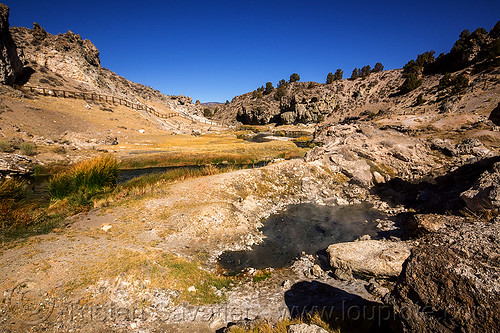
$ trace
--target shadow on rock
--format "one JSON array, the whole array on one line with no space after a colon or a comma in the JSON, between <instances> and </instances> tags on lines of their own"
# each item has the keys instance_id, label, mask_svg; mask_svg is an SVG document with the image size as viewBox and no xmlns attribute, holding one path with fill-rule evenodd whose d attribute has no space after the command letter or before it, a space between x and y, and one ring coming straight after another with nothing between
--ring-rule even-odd
<instances>
[{"instance_id":1,"label":"shadow on rock","mask_svg":"<svg viewBox=\"0 0 500 333\"><path fill-rule=\"evenodd\" d=\"M409 208L414 208L418 213L458 214L465 206L465 202L461 199L460 194L470 188L479 178L483 172L491 168L494 163L500 161L500 156L490 157L473 163L464 165L449 173L431 180L418 183L412 183L399 178L395 178L386 183L377 185L371 188L371 192L377 195L385 201L392 205L401 204Z\"/></svg>"},{"instance_id":2,"label":"shadow on rock","mask_svg":"<svg viewBox=\"0 0 500 333\"><path fill-rule=\"evenodd\" d=\"M284 294L285 302L290 312L291 318L298 318L317 313L325 321L329 323L332 328L339 328L343 332L354 332L358 333L367 332L390 332L389 323L392 313L389 307L379 303L369 301L359 296L317 281L308 282L304 281L295 284Z\"/></svg>"}]
</instances>

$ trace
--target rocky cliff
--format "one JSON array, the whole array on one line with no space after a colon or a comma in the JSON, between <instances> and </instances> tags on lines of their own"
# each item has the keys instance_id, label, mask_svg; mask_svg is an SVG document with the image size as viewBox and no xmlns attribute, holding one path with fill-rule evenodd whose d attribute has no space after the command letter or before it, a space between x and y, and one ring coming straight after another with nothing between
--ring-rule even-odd
<instances>
[{"instance_id":1,"label":"rocky cliff","mask_svg":"<svg viewBox=\"0 0 500 333\"><path fill-rule=\"evenodd\" d=\"M172 110L196 114L200 114L200 106L193 104L191 97L181 96L166 96L159 91L139 83L132 82L101 66L98 49L92 42L71 31L62 34L54 35L47 32L38 24L34 22L33 29L22 27L12 27L10 31L14 41L18 48L24 55L28 75L25 76L23 83L48 87L55 87L108 94L136 102L152 101L162 103Z\"/></svg>"},{"instance_id":2,"label":"rocky cliff","mask_svg":"<svg viewBox=\"0 0 500 333\"><path fill-rule=\"evenodd\" d=\"M340 121L350 120L354 117L373 115L381 112L393 114L408 114L424 107L426 112L440 110L440 111L453 109L457 89L447 86L440 82L445 73L454 73L450 78L450 82L459 77L466 82L459 93L474 95L473 85L486 84L492 79L496 80L500 63L500 21L488 32L480 27L472 33L464 31L449 53L441 55L435 59L433 51L418 56L416 61L412 60L401 70L374 72L355 79L336 80L329 84L324 84L313 82L291 82L273 90L261 88L249 93L234 97L229 104L205 107L207 114L213 114L214 119L228 119L245 124L261 124L273 123L282 124L319 123L325 120ZM404 94L401 88L411 70L415 70L423 84L412 88L410 92ZM424 55L430 58L424 61Z\"/></svg>"},{"instance_id":3,"label":"rocky cliff","mask_svg":"<svg viewBox=\"0 0 500 333\"><path fill-rule=\"evenodd\" d=\"M9 9L5 4L0 4L0 83L11 85L15 83L17 77L21 76L23 65L18 55L16 46L9 30Z\"/></svg>"}]
</instances>

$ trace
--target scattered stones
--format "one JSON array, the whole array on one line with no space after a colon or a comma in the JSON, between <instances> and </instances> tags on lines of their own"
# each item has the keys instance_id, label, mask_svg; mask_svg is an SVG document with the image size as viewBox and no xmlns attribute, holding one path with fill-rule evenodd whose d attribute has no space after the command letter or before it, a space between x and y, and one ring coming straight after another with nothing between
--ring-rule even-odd
<instances>
[{"instance_id":1,"label":"scattered stones","mask_svg":"<svg viewBox=\"0 0 500 333\"><path fill-rule=\"evenodd\" d=\"M310 274L315 277L318 278L322 278L324 276L324 272L319 265L316 264L315 263L311 269L311 270Z\"/></svg>"},{"instance_id":2,"label":"scattered stones","mask_svg":"<svg viewBox=\"0 0 500 333\"><path fill-rule=\"evenodd\" d=\"M34 164L32 159L26 156L17 154L0 153L0 178L6 177L10 177L27 176L32 174L34 169Z\"/></svg>"},{"instance_id":3,"label":"scattered stones","mask_svg":"<svg viewBox=\"0 0 500 333\"><path fill-rule=\"evenodd\" d=\"M118 141L117 137L107 136L109 137L106 137L103 143L106 145L118 145L119 142Z\"/></svg>"},{"instance_id":4,"label":"scattered stones","mask_svg":"<svg viewBox=\"0 0 500 333\"><path fill-rule=\"evenodd\" d=\"M330 264L336 277L342 280L347 280L354 274L365 276L382 277L397 277L401 271L402 264L410 254L410 246L404 242L396 242L373 240L365 240L367 241L350 242L334 244L330 245L327 250L330 260Z\"/></svg>"}]
</instances>

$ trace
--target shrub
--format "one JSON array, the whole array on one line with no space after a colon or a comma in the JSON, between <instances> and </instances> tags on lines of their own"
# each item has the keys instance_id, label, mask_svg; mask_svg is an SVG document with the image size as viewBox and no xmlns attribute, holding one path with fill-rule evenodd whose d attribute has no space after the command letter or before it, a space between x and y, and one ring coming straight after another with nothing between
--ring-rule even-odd
<instances>
[{"instance_id":1,"label":"shrub","mask_svg":"<svg viewBox=\"0 0 500 333\"><path fill-rule=\"evenodd\" d=\"M286 96L286 87L284 84L283 86L279 86L276 90L275 97L276 100L280 100L282 97Z\"/></svg>"},{"instance_id":2,"label":"shrub","mask_svg":"<svg viewBox=\"0 0 500 333\"><path fill-rule=\"evenodd\" d=\"M423 94L419 94L417 97L416 101L416 105L423 105L421 104L425 103L425 99L423 98Z\"/></svg>"},{"instance_id":3,"label":"shrub","mask_svg":"<svg viewBox=\"0 0 500 333\"><path fill-rule=\"evenodd\" d=\"M317 83L312 81L310 81L307 88L310 89L312 89L316 87L317 85Z\"/></svg>"},{"instance_id":4,"label":"shrub","mask_svg":"<svg viewBox=\"0 0 500 333\"><path fill-rule=\"evenodd\" d=\"M252 93L252 98L257 99L261 98L263 97L263 93L262 92L258 90L254 90Z\"/></svg>"},{"instance_id":5,"label":"shrub","mask_svg":"<svg viewBox=\"0 0 500 333\"><path fill-rule=\"evenodd\" d=\"M0 182L0 199L11 199L18 200L26 196L27 191L26 190L27 183L25 180L21 180L9 178Z\"/></svg>"},{"instance_id":6,"label":"shrub","mask_svg":"<svg viewBox=\"0 0 500 333\"><path fill-rule=\"evenodd\" d=\"M97 193L116 186L118 171L118 167L116 159L110 155L104 155L74 165L66 172L55 175L49 182L49 192L52 198L61 199L74 194L78 197L87 197L86 201L93 195Z\"/></svg>"},{"instance_id":7,"label":"shrub","mask_svg":"<svg viewBox=\"0 0 500 333\"><path fill-rule=\"evenodd\" d=\"M28 142L24 142L20 144L20 149L23 154L29 156L31 156L35 154L35 145L32 143Z\"/></svg>"},{"instance_id":8,"label":"shrub","mask_svg":"<svg viewBox=\"0 0 500 333\"><path fill-rule=\"evenodd\" d=\"M330 84L333 83L334 79L334 74L330 72L331 73L328 73L326 80L326 84Z\"/></svg>"},{"instance_id":9,"label":"shrub","mask_svg":"<svg viewBox=\"0 0 500 333\"><path fill-rule=\"evenodd\" d=\"M438 89L442 90L451 87L451 92L452 94L456 94L461 92L466 88L467 88L469 84L469 80L467 76L463 74L458 75L454 77L452 77L450 73L446 73L440 80L439 82Z\"/></svg>"},{"instance_id":10,"label":"shrub","mask_svg":"<svg viewBox=\"0 0 500 333\"><path fill-rule=\"evenodd\" d=\"M13 150L11 143L5 140L0 140L0 152L12 152Z\"/></svg>"},{"instance_id":11,"label":"shrub","mask_svg":"<svg viewBox=\"0 0 500 333\"><path fill-rule=\"evenodd\" d=\"M296 73L294 73L290 75L290 77L289 82L291 83L295 82L300 81L300 75Z\"/></svg>"},{"instance_id":12,"label":"shrub","mask_svg":"<svg viewBox=\"0 0 500 333\"><path fill-rule=\"evenodd\" d=\"M452 81L452 77L450 73L446 73L440 80L438 85L438 89L441 90L446 88L449 87Z\"/></svg>"},{"instance_id":13,"label":"shrub","mask_svg":"<svg viewBox=\"0 0 500 333\"><path fill-rule=\"evenodd\" d=\"M409 73L402 85L400 87L400 92L401 94L405 94L417 88L422 84L422 80L414 73Z\"/></svg>"},{"instance_id":14,"label":"shrub","mask_svg":"<svg viewBox=\"0 0 500 333\"><path fill-rule=\"evenodd\" d=\"M211 112L210 108L204 108L203 111L204 117L209 118L213 116L212 111Z\"/></svg>"},{"instance_id":15,"label":"shrub","mask_svg":"<svg viewBox=\"0 0 500 333\"><path fill-rule=\"evenodd\" d=\"M461 92L469 86L469 80L466 75L462 74L460 74L453 79L453 84L452 93L456 94Z\"/></svg>"}]
</instances>

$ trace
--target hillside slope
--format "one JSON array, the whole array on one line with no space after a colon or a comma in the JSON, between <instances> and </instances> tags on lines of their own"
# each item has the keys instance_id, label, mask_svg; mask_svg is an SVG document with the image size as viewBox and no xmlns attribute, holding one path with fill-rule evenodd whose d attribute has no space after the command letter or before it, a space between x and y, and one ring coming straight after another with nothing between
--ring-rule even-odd
<instances>
[{"instance_id":1,"label":"hillside slope","mask_svg":"<svg viewBox=\"0 0 500 333\"><path fill-rule=\"evenodd\" d=\"M292 82L268 92L263 88L235 97L228 105L204 106L206 114L214 114L213 119L231 119L246 124L262 124L273 123L280 124L319 123L325 120L336 122L363 115L375 114L381 111L386 115L397 115L419 113L435 113L459 110L463 113L473 114L479 108L492 110L499 103L496 97L500 92L498 77L500 70L500 24L499 23L488 32L481 27L472 33L463 32L450 52L434 59L434 52L426 52L418 56L416 61L412 60L403 69L375 72L360 78L338 80L326 85L314 82ZM456 91L453 87L440 85L441 78L448 72L452 73L451 79L463 76L468 81L460 91ZM409 92L402 91L401 87L411 72L418 79L423 83Z\"/></svg>"}]
</instances>

